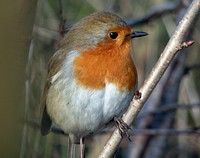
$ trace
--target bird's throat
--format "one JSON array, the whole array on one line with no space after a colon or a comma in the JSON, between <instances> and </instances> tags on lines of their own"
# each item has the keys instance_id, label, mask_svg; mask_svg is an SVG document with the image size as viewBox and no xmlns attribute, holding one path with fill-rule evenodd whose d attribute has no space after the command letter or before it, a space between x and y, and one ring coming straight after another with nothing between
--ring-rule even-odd
<instances>
[{"instance_id":1,"label":"bird's throat","mask_svg":"<svg viewBox=\"0 0 200 158\"><path fill-rule=\"evenodd\" d=\"M137 78L137 74L136 69L130 55L131 50L130 47L130 42L127 42L120 46L119 46L111 44L107 44L105 45L101 44L96 47L96 48L86 51L80 53L80 56L76 57L74 61L74 73L77 84L86 88L93 89L101 89L105 87L107 82L108 83L112 83L114 84L122 91L128 90L129 91L135 87Z\"/></svg>"}]
</instances>

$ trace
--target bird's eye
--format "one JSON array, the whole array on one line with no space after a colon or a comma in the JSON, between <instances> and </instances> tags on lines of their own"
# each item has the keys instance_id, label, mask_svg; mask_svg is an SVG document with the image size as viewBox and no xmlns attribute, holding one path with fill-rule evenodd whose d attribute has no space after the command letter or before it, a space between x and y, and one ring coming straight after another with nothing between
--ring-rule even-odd
<instances>
[{"instance_id":1,"label":"bird's eye","mask_svg":"<svg viewBox=\"0 0 200 158\"><path fill-rule=\"evenodd\" d=\"M118 33L116 32L110 32L109 36L111 37L109 38L116 39L118 37Z\"/></svg>"}]
</instances>

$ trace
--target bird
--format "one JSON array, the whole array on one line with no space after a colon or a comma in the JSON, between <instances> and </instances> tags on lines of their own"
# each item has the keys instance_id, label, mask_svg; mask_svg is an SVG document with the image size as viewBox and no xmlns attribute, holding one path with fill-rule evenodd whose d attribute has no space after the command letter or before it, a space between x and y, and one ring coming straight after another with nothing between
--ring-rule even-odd
<instances>
[{"instance_id":1,"label":"bird","mask_svg":"<svg viewBox=\"0 0 200 158\"><path fill-rule=\"evenodd\" d=\"M47 135L51 130L53 123L60 127L69 137L73 144L79 144L81 139L106 127L115 117L120 118L127 109L132 99L137 88L138 79L137 70L131 55L132 51L131 42L134 38L148 35L146 32L136 31L129 27L123 19L119 16L117 14L105 11L98 12L95 12L87 16L72 26L70 30L66 33L61 41L59 47L51 58L48 65L48 73L45 87L43 93L42 100L41 135Z\"/></svg>"}]
</instances>

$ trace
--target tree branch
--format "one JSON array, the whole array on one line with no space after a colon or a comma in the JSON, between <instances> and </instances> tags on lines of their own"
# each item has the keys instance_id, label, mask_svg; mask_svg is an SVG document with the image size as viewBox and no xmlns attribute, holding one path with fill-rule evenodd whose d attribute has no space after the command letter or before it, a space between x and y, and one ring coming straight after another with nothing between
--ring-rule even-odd
<instances>
[{"instance_id":1,"label":"tree branch","mask_svg":"<svg viewBox=\"0 0 200 158\"><path fill-rule=\"evenodd\" d=\"M180 129L137 129L131 132L130 135L169 135L184 134L198 134L199 136L200 132L200 127L198 127L196 128Z\"/></svg>"},{"instance_id":2,"label":"tree branch","mask_svg":"<svg viewBox=\"0 0 200 158\"><path fill-rule=\"evenodd\" d=\"M169 112L175 110L181 109L196 108L200 108L200 103L189 104L185 104L171 103L173 104L168 104L160 107L154 110L150 110L146 112L140 113L139 117L144 117L150 115L154 115L156 114Z\"/></svg>"},{"instance_id":3,"label":"tree branch","mask_svg":"<svg viewBox=\"0 0 200 158\"><path fill-rule=\"evenodd\" d=\"M175 55L175 54L180 50L176 48L180 48L182 42L187 31L191 26L194 20L198 15L200 8L200 0L194 0L191 4L188 10L183 18L180 22L165 48L158 61L152 70L150 74L141 88L140 91L142 94L142 98L138 99L133 98L128 110L124 116L123 115L123 120L129 125L131 124L138 114L143 105L146 101L149 96L164 73L170 63ZM116 129L107 143L104 147L98 158L108 158L112 156L120 142L121 142L122 138L118 130L119 129Z\"/></svg>"},{"instance_id":4,"label":"tree branch","mask_svg":"<svg viewBox=\"0 0 200 158\"><path fill-rule=\"evenodd\" d=\"M168 13L171 13L176 11L183 5L182 2L182 1L177 2L179 3L175 2L177 3L172 2L168 2L158 7L152 8L150 12L148 14L141 18L136 18L130 19L126 21L128 25L132 27L138 25L144 24L154 20L155 19L157 19L162 16Z\"/></svg>"}]
</instances>

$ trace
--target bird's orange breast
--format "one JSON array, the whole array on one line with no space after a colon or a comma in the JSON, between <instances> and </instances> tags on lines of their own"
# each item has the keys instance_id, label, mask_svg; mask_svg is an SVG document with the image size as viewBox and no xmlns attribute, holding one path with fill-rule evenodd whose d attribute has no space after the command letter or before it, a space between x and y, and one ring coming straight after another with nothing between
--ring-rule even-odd
<instances>
[{"instance_id":1,"label":"bird's orange breast","mask_svg":"<svg viewBox=\"0 0 200 158\"><path fill-rule=\"evenodd\" d=\"M135 87L137 80L137 74L135 66L131 58L130 52L131 52L130 44L130 40L125 39L122 45L119 46L108 41L105 44L104 42L100 43L97 47L83 52L81 52L79 56L75 58L74 63L74 69L73 69L75 77L77 84L86 88L97 89L101 89L105 87L106 83L106 82L115 84L121 91L128 90L130 90L129 91Z\"/></svg>"}]
</instances>

